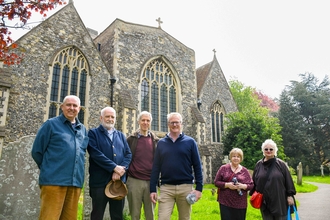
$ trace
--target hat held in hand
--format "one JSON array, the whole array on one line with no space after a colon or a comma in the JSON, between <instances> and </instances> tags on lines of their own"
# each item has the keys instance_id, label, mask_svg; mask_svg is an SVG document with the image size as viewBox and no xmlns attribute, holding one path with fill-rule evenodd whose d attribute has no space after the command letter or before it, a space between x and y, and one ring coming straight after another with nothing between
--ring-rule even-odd
<instances>
[{"instance_id":1,"label":"hat held in hand","mask_svg":"<svg viewBox=\"0 0 330 220\"><path fill-rule=\"evenodd\" d=\"M111 198L117 200L121 200L127 195L128 191L126 186L121 180L117 180L115 181L111 180L107 185L105 189L105 195L109 198Z\"/></svg>"}]
</instances>

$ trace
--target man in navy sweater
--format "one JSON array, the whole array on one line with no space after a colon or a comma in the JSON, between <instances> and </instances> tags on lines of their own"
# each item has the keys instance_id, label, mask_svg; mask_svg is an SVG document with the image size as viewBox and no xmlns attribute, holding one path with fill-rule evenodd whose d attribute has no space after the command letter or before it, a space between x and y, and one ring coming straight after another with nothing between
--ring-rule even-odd
<instances>
[{"instance_id":1,"label":"man in navy sweater","mask_svg":"<svg viewBox=\"0 0 330 220\"><path fill-rule=\"evenodd\" d=\"M191 212L191 205L187 202L186 198L188 194L194 194L197 202L199 200L202 194L203 184L203 178L200 158L196 141L182 132L182 117L180 113L175 112L167 115L167 119L169 130L170 132L158 142L155 154L150 183L150 197L153 203L159 201L158 214L158 220L169 220L175 203L178 209L180 220L189 220ZM158 199L157 190L157 184L160 183L160 193ZM194 183L196 186L194 191L193 187Z\"/></svg>"},{"instance_id":2,"label":"man in navy sweater","mask_svg":"<svg viewBox=\"0 0 330 220\"><path fill-rule=\"evenodd\" d=\"M88 132L89 140L88 148L87 149L90 156L89 159L90 164L89 169L90 179L89 177L90 194L92 201L92 205L91 220L102 220L107 203L109 203L109 209L111 220L123 220L123 211L125 199L119 200L108 198L105 194L105 187L110 180L121 180L126 183L126 171L131 161L132 155L124 134L114 128L116 120L116 111L111 107L102 108L100 117L101 125L97 128L93 128Z\"/></svg>"}]
</instances>

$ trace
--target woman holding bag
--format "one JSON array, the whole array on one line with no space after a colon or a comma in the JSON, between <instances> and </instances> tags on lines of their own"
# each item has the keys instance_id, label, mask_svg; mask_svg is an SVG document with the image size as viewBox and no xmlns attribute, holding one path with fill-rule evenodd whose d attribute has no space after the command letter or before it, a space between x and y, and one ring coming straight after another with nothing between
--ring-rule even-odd
<instances>
[{"instance_id":1,"label":"woman holding bag","mask_svg":"<svg viewBox=\"0 0 330 220\"><path fill-rule=\"evenodd\" d=\"M219 203L220 209L221 220L245 220L246 216L247 202L247 191L253 189L253 183L250 175L248 171L245 167L239 164L243 161L243 152L240 148L235 148L230 151L229 155L230 163L221 166L218 171L215 178L214 183L217 188L218 186L218 197L217 199Z\"/></svg>"},{"instance_id":2,"label":"woman holding bag","mask_svg":"<svg viewBox=\"0 0 330 220\"><path fill-rule=\"evenodd\" d=\"M250 192L250 196L255 191L259 192L263 194L263 201L260 209L263 220L287 220L287 214L288 206L295 205L294 196L296 193L295 187L287 165L281 160L276 157L278 149L276 144L272 139L267 139L262 145L261 147L264 157L256 163L252 178L254 182L254 188Z\"/></svg>"}]
</instances>

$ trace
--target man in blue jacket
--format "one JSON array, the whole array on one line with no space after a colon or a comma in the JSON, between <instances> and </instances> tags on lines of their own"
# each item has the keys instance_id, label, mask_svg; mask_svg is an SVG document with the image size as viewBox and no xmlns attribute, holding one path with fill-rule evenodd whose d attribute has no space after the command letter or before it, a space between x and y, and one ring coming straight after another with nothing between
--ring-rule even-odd
<instances>
[{"instance_id":1,"label":"man in blue jacket","mask_svg":"<svg viewBox=\"0 0 330 220\"><path fill-rule=\"evenodd\" d=\"M106 186L110 180L122 180L125 184L126 180L126 171L131 161L132 155L125 136L122 132L116 130L114 127L116 120L116 111L111 107L102 108L100 117L101 125L97 128L92 129L88 132L89 142L87 150L90 156L89 159L90 165L89 170L90 178L89 176L90 195L92 199L92 205L91 220L103 220L104 212L107 204L109 203L109 209L111 220L123 220L123 211L125 199L119 200L108 198L105 194L105 190Z\"/></svg>"},{"instance_id":2,"label":"man in blue jacket","mask_svg":"<svg viewBox=\"0 0 330 220\"><path fill-rule=\"evenodd\" d=\"M188 194L192 194L195 198L192 202L198 201L202 195L203 183L202 169L199 152L196 141L182 132L182 115L176 112L174 112L167 115L167 120L169 129L169 133L163 138L159 140L155 153L150 182L150 197L153 203L156 203L159 198L158 215L158 220L169 220L173 210L174 204L176 204L179 214L179 219L186 220L190 219L191 209L191 201L187 202L186 198ZM158 199L157 192L157 186L160 175L160 194ZM195 189L192 188L195 183L196 185Z\"/></svg>"},{"instance_id":3,"label":"man in blue jacket","mask_svg":"<svg viewBox=\"0 0 330 220\"><path fill-rule=\"evenodd\" d=\"M40 220L77 219L78 204L81 191L84 181L85 154L88 143L88 138L85 126L76 118L80 110L80 99L76 96L71 95L65 97L61 106L62 113L60 116L48 119L39 129L32 147L32 156L40 170L39 180L41 205L39 218Z\"/></svg>"}]
</instances>

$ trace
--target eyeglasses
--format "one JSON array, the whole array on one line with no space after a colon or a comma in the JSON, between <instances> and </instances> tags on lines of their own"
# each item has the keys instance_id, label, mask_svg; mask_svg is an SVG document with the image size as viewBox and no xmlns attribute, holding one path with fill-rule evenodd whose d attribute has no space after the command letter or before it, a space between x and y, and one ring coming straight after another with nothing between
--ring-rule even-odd
<instances>
[{"instance_id":1,"label":"eyeglasses","mask_svg":"<svg viewBox=\"0 0 330 220\"><path fill-rule=\"evenodd\" d=\"M173 126L178 125L182 124L180 123L182 122L169 122L169 124Z\"/></svg>"},{"instance_id":2,"label":"eyeglasses","mask_svg":"<svg viewBox=\"0 0 330 220\"><path fill-rule=\"evenodd\" d=\"M268 151L273 151L275 149L270 148L266 148L263 150Z\"/></svg>"}]
</instances>

